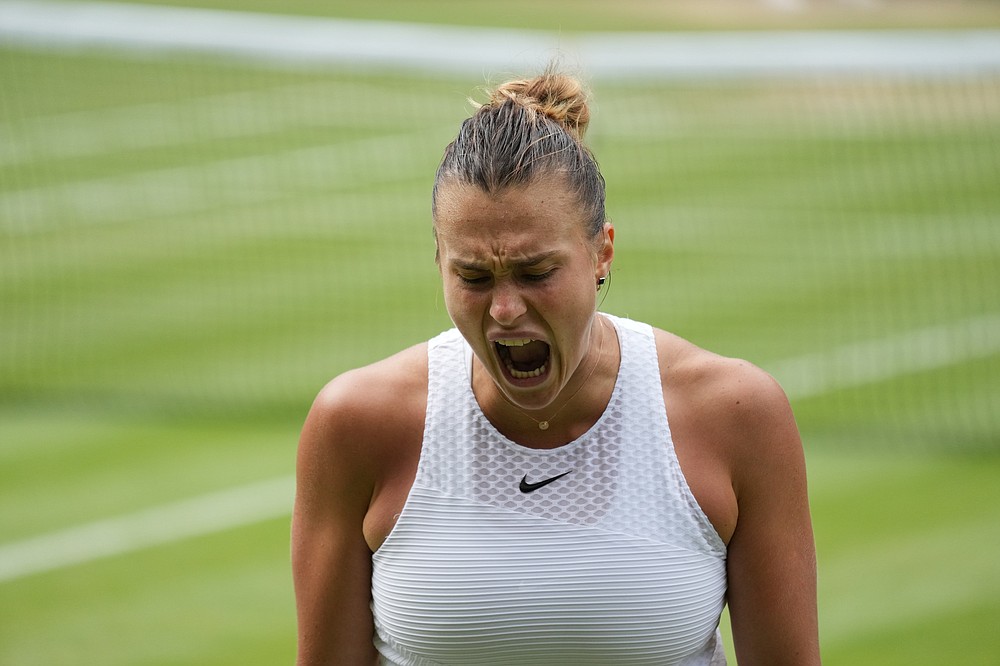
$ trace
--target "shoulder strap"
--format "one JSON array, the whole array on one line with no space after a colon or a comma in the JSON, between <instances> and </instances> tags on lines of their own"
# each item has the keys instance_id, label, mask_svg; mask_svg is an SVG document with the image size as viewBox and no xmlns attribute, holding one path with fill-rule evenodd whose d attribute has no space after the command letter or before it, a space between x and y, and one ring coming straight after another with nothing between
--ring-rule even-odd
<instances>
[{"instance_id":1,"label":"shoulder strap","mask_svg":"<svg viewBox=\"0 0 1000 666\"><path fill-rule=\"evenodd\" d=\"M470 386L467 367L468 345L457 329L450 329L431 339L428 344L428 381L427 404L421 453L415 483L440 487L442 479L438 478L454 467L460 454L457 448L460 444L456 433L462 430L462 425L470 408L469 401L474 400Z\"/></svg>"}]
</instances>

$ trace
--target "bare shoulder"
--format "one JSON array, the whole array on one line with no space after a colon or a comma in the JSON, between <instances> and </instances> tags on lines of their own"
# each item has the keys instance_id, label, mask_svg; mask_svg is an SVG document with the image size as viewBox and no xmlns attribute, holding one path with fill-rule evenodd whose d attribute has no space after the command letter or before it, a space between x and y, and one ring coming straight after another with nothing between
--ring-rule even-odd
<instances>
[{"instance_id":1,"label":"bare shoulder","mask_svg":"<svg viewBox=\"0 0 1000 666\"><path fill-rule=\"evenodd\" d=\"M425 402L428 370L427 357L427 343L422 343L402 351L392 356L369 365L347 371L331 380L319 393L312 408L323 417L333 419L345 426L362 429L392 427L394 421L406 418L414 408Z\"/></svg>"},{"instance_id":2,"label":"bare shoulder","mask_svg":"<svg viewBox=\"0 0 1000 666\"><path fill-rule=\"evenodd\" d=\"M661 375L664 385L677 385L693 395L701 408L708 411L721 410L716 416L727 414L735 418L754 420L771 416L773 411L784 411L789 402L777 381L765 371L745 360L727 357L703 349L676 335L656 329L656 339Z\"/></svg>"},{"instance_id":3,"label":"bare shoulder","mask_svg":"<svg viewBox=\"0 0 1000 666\"><path fill-rule=\"evenodd\" d=\"M733 472L734 490L739 479L738 470L748 470L761 464L769 465L784 458L790 453L801 455L801 443L787 397L777 381L762 369L745 360L725 357L701 348L671 333L656 330L656 341L665 398L679 410L689 432L706 445L716 447L716 452L728 462Z\"/></svg>"},{"instance_id":4,"label":"bare shoulder","mask_svg":"<svg viewBox=\"0 0 1000 666\"><path fill-rule=\"evenodd\" d=\"M422 432L427 390L427 344L422 343L372 364L348 371L332 379L318 394L307 417L300 441L300 458L307 457L316 462L337 463L336 469L349 469L353 478L366 481L369 489L387 460L392 461L391 449L411 441L415 433ZM318 471L334 471L328 463L311 467Z\"/></svg>"}]
</instances>

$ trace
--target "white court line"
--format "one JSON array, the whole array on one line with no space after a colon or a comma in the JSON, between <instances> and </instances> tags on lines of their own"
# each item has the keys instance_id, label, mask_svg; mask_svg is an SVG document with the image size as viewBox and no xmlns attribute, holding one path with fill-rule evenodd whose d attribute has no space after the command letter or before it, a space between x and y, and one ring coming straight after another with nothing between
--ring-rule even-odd
<instances>
[{"instance_id":1,"label":"white court line","mask_svg":"<svg viewBox=\"0 0 1000 666\"><path fill-rule=\"evenodd\" d=\"M564 35L542 31L353 20L200 9L87 2L58 2L34 0L0 2L0 43L47 49L111 48L126 51L213 54L261 62L386 68L474 75L533 70L559 52L571 58L588 76L640 80L656 77L722 77L756 75L814 75L818 72L880 72L910 74L997 71L1000 67L1000 30L909 30L661 33L587 33Z\"/></svg>"},{"instance_id":2,"label":"white court line","mask_svg":"<svg viewBox=\"0 0 1000 666\"><path fill-rule=\"evenodd\" d=\"M791 400L809 398L839 390L865 385L905 375L949 366L988 357L1000 352L1000 314L987 314L958 322L910 331L880 339L856 343L831 350L784 360L767 366L768 371L780 382Z\"/></svg>"},{"instance_id":3,"label":"white court line","mask_svg":"<svg viewBox=\"0 0 1000 666\"><path fill-rule=\"evenodd\" d=\"M0 582L181 540L234 528L288 515L294 494L295 481L293 476L285 476L172 503L0 546Z\"/></svg>"},{"instance_id":4,"label":"white court line","mask_svg":"<svg viewBox=\"0 0 1000 666\"><path fill-rule=\"evenodd\" d=\"M512 59L522 69L538 61L538 55L552 51L552 35L537 31L422 25L202 9L87 2L53 2L33 0L0 2L0 42L31 47L56 48L105 47L128 51L175 53L193 52L233 57L273 65L283 62L299 65L337 63L355 67L399 67L444 73L478 71Z\"/></svg>"},{"instance_id":5,"label":"white court line","mask_svg":"<svg viewBox=\"0 0 1000 666\"><path fill-rule=\"evenodd\" d=\"M132 513L0 546L0 582L96 560L290 515L294 493L294 477L285 476ZM947 325L931 327L776 363L769 366L792 400L812 397L835 390L855 387L904 375L983 358L1000 353L1000 314L990 314Z\"/></svg>"}]
</instances>

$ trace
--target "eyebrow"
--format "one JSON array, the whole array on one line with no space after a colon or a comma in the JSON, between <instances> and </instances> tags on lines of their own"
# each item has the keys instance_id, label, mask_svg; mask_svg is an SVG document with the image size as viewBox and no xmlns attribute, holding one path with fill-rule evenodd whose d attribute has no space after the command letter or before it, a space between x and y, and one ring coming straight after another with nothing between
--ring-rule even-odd
<instances>
[{"instance_id":1,"label":"eyebrow","mask_svg":"<svg viewBox=\"0 0 1000 666\"><path fill-rule=\"evenodd\" d=\"M530 256L523 259L511 262L514 267L523 267L534 266L550 259L559 253L556 251L549 251ZM457 259L451 262L454 267L465 270L474 271L481 271L487 268L487 264Z\"/></svg>"}]
</instances>

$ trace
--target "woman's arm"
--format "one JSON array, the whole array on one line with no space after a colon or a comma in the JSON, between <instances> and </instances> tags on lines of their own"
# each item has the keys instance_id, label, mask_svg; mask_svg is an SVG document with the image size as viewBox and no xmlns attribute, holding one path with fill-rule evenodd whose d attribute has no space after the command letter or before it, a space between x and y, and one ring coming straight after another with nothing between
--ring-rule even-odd
<instances>
[{"instance_id":1,"label":"woman's arm","mask_svg":"<svg viewBox=\"0 0 1000 666\"><path fill-rule=\"evenodd\" d=\"M336 664L376 664L377 658L373 643L373 622L370 608L371 572L371 552L364 537L363 526L375 482L374 470L363 437L357 437L357 425L365 421L364 408L357 398L349 374L335 379L318 396L308 416L300 438L297 462L297 488L292 524L292 563L298 621L298 666L314 666Z\"/></svg>"},{"instance_id":2,"label":"woman's arm","mask_svg":"<svg viewBox=\"0 0 1000 666\"><path fill-rule=\"evenodd\" d=\"M371 603L372 550L377 549L393 526L393 516L400 511L414 478L421 445L427 393L427 344L422 343L376 363L338 376L321 391L307 417L300 439L297 464L297 489L292 526L292 561L298 617L298 666L376 664Z\"/></svg>"},{"instance_id":3,"label":"woman's arm","mask_svg":"<svg viewBox=\"0 0 1000 666\"><path fill-rule=\"evenodd\" d=\"M727 594L735 650L740 666L773 665L813 666L820 663L817 614L815 550L808 503L803 448L788 400L779 385L764 371L742 360L720 357L668 333L657 330L658 355L674 447L691 490L727 546L728 589Z\"/></svg>"},{"instance_id":4,"label":"woman's arm","mask_svg":"<svg viewBox=\"0 0 1000 666\"><path fill-rule=\"evenodd\" d=\"M739 364L727 382L730 386L728 427L730 432L732 483L738 506L737 525L728 546L728 600L735 649L739 666L753 666L757 664L806 666L820 663L818 636L815 550L807 495L805 463L801 441L789 404L782 390L766 373L748 364Z\"/></svg>"}]
</instances>

